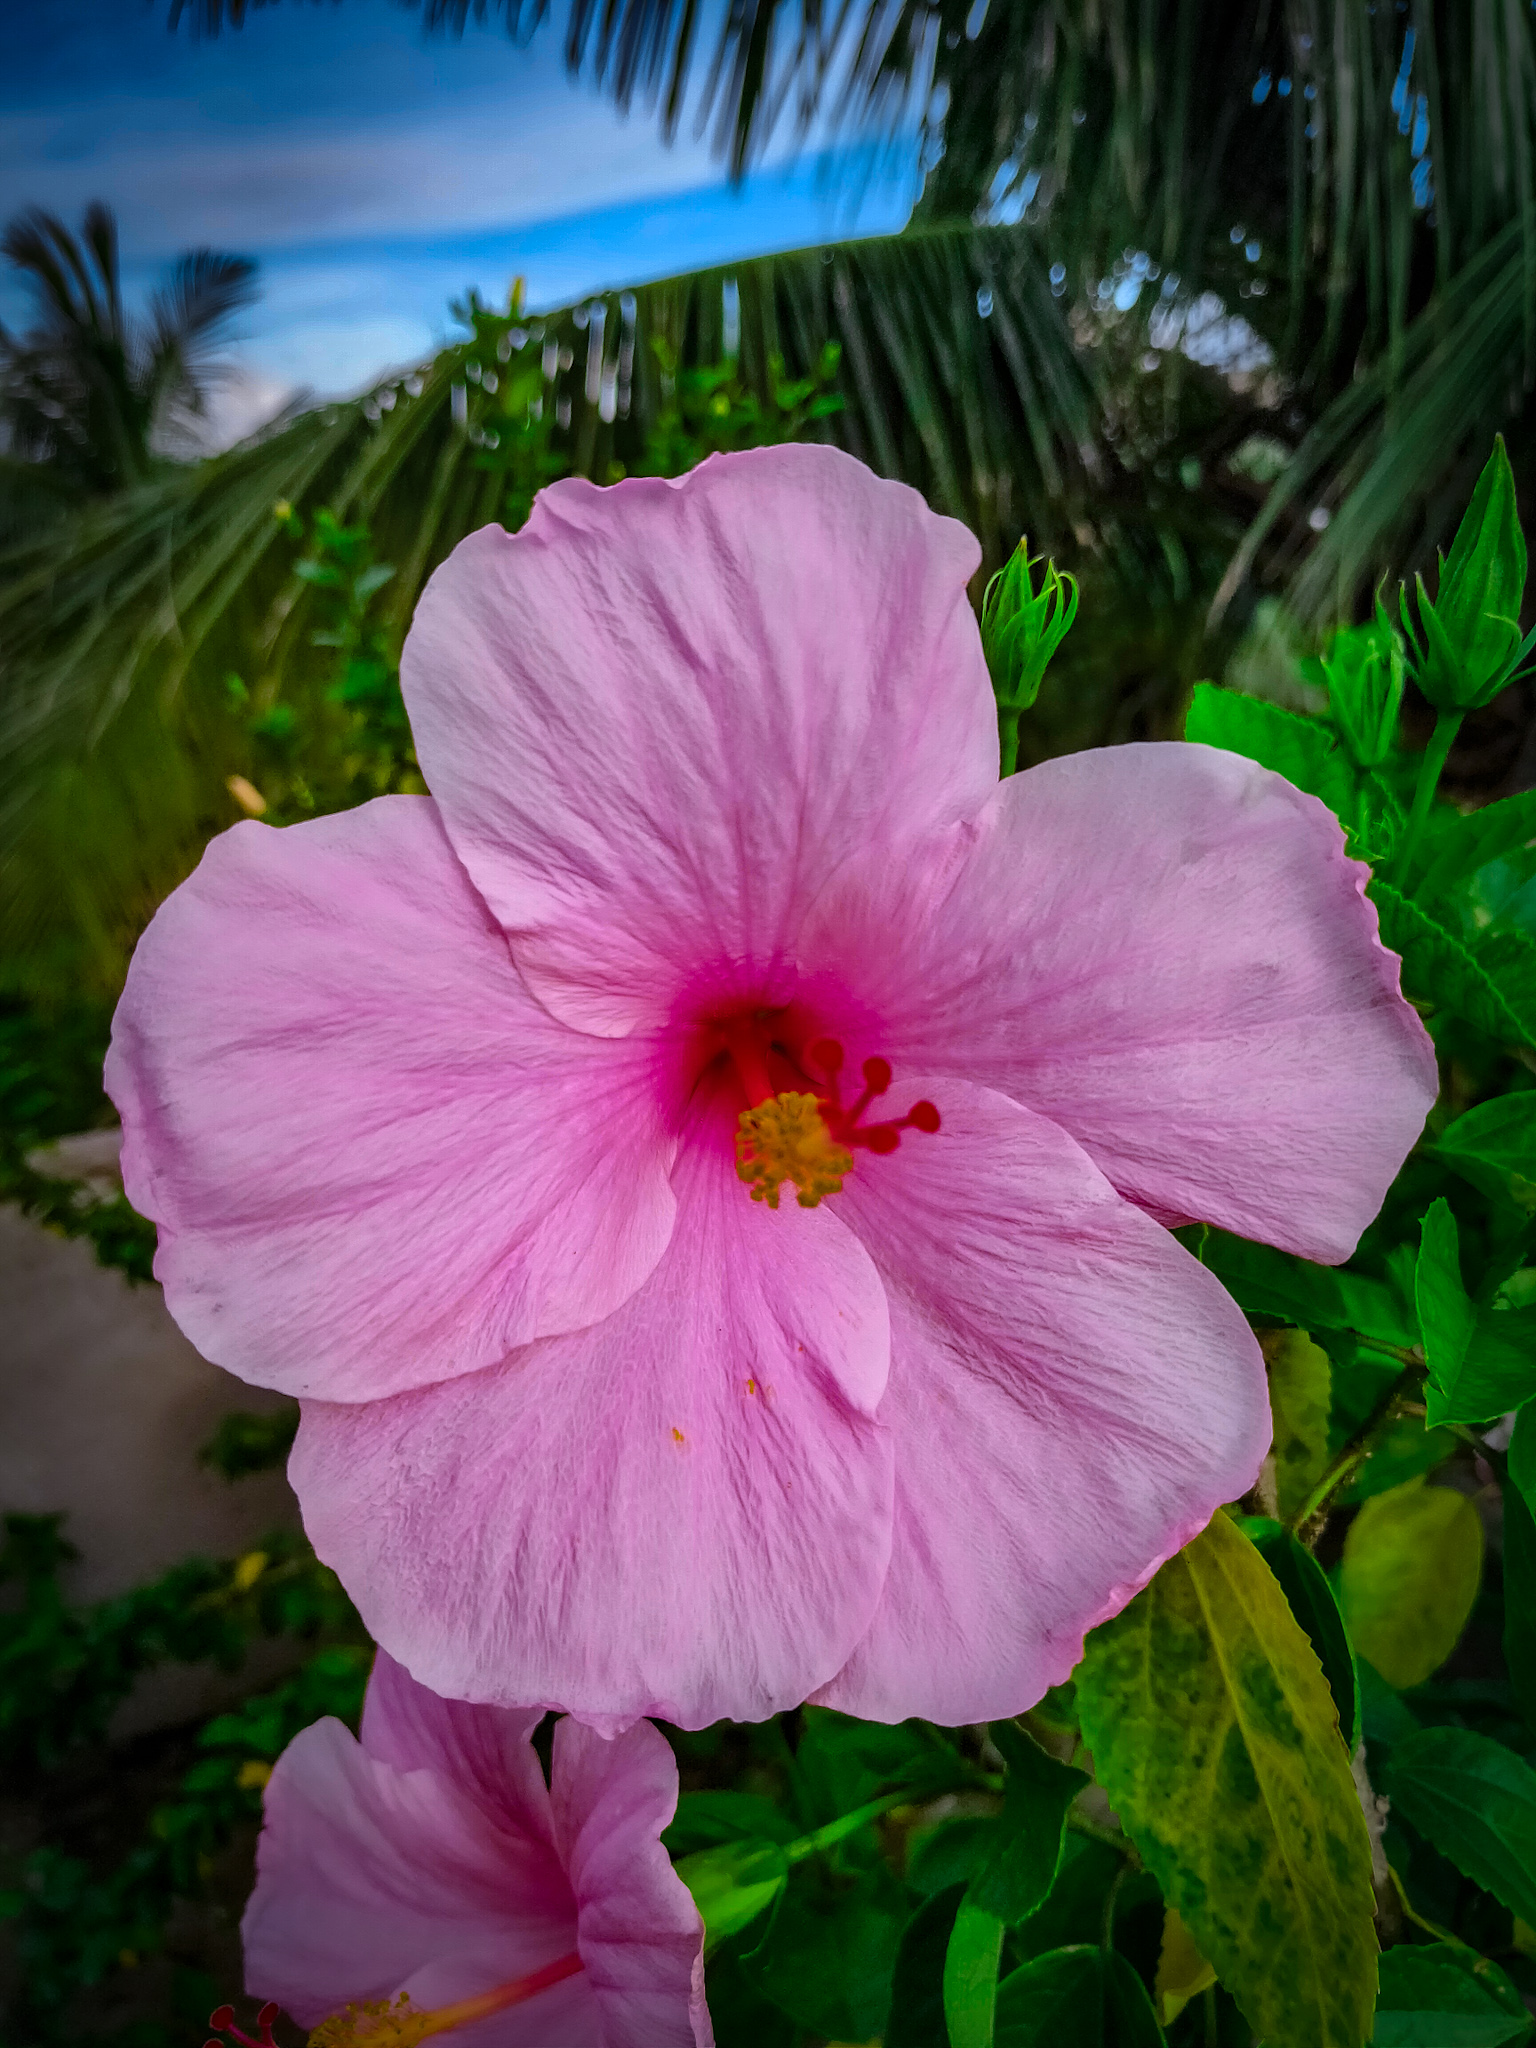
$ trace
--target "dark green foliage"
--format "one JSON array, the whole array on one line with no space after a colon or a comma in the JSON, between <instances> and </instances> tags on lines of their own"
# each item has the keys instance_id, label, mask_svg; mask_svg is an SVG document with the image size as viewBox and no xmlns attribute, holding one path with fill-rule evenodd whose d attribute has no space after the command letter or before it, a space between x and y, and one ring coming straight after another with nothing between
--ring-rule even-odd
<instances>
[{"instance_id":1,"label":"dark green foliage","mask_svg":"<svg viewBox=\"0 0 1536 2048\"><path fill-rule=\"evenodd\" d=\"M1061 1859L1069 1808L1089 1781L1086 1774L1049 1757L1026 1733L1010 1723L993 1725L992 1738L1008 1765L1004 1808L995 1825L995 1838L970 1882L967 1898L972 1905L1004 1922L1018 1923L1037 1910L1050 1892Z\"/></svg>"},{"instance_id":2,"label":"dark green foliage","mask_svg":"<svg viewBox=\"0 0 1536 2048\"><path fill-rule=\"evenodd\" d=\"M259 1413L233 1411L222 1418L211 1440L199 1451L199 1461L232 1480L284 1464L293 1443L299 1422L298 1403L286 1403L280 1408Z\"/></svg>"},{"instance_id":3,"label":"dark green foliage","mask_svg":"<svg viewBox=\"0 0 1536 2048\"><path fill-rule=\"evenodd\" d=\"M26 1854L9 1853L0 1869L0 1921L10 1921L21 1985L9 2020L24 2048L76 2037L69 2015L76 1995L160 1949L176 1902L201 1897L216 1858L259 1818L261 1790L272 1762L297 1731L327 1712L356 1723L372 1652L338 1583L298 1539L280 1535L242 1558L220 1562L190 1560L153 1583L90 1607L71 1606L58 1575L76 1557L55 1516L8 1515L0 1571L20 1597L0 1611L0 1775L34 1799L68 1769L111 1767L101 1749L109 1721L141 1674L168 1664L211 1663L235 1672L255 1639L282 1635L308 1647L296 1675L204 1724L174 1794L156 1803L117 1861L106 1864L48 1841ZM178 2037L156 2028L122 2048L169 2048Z\"/></svg>"},{"instance_id":4,"label":"dark green foliage","mask_svg":"<svg viewBox=\"0 0 1536 2048\"><path fill-rule=\"evenodd\" d=\"M60 1517L5 1516L0 1580L17 1586L20 1600L0 1613L0 1767L45 1768L79 1745L102 1740L112 1715L142 1673L164 1663L209 1663L236 1670L253 1636L283 1634L307 1638L356 1628L352 1610L332 1572L318 1564L302 1540L279 1532L241 1559L219 1562L190 1559L151 1584L87 1607L71 1606L58 1582L58 1572L74 1555L57 1530Z\"/></svg>"},{"instance_id":5,"label":"dark green foliage","mask_svg":"<svg viewBox=\"0 0 1536 2048\"><path fill-rule=\"evenodd\" d=\"M1071 2042L1074 2048L1160 2048L1163 2038L1145 1988L1122 1956L1096 1947L1080 1946L1056 1950L1036 1958L1002 1981L997 1998L996 2048L1054 2048L1054 2044Z\"/></svg>"},{"instance_id":6,"label":"dark green foliage","mask_svg":"<svg viewBox=\"0 0 1536 2048\"><path fill-rule=\"evenodd\" d=\"M1529 2039L1533 2022L1518 1992L1496 1965L1469 1957L1467 1951L1437 1943L1423 1949L1397 1947L1383 1958L1377 2020L1373 2041L1376 2048L1502 2048Z\"/></svg>"}]
</instances>

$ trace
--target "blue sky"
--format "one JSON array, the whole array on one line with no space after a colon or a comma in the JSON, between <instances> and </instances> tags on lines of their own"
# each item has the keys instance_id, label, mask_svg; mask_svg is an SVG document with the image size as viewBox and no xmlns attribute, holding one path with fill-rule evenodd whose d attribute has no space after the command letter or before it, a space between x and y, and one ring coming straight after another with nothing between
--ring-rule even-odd
<instances>
[{"instance_id":1,"label":"blue sky","mask_svg":"<svg viewBox=\"0 0 1536 2048\"><path fill-rule=\"evenodd\" d=\"M106 197L119 212L127 282L141 289L178 250L205 244L258 257L264 298L242 323L235 353L243 372L220 421L227 437L299 387L327 393L355 389L385 369L423 356L452 329L446 302L472 284L500 300L512 275L525 274L534 306L729 258L900 226L912 192L909 173L853 179L837 158L777 155L735 192L688 123L669 149L641 108L624 121L590 86L569 81L560 58L561 0L529 49L517 50L499 26L470 27L462 40L424 36L417 13L387 0L295 0L251 12L242 30L203 40L167 31L165 0L52 0L17 10L6 31L10 61L0 79L0 217L34 201L74 218L90 197ZM0 274L0 318L24 317L26 303Z\"/></svg>"}]
</instances>

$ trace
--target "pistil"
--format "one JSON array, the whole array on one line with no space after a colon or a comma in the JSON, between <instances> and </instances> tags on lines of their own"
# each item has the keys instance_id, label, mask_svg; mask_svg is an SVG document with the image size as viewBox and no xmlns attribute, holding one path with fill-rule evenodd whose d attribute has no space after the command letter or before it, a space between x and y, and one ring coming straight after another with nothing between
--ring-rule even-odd
<instances>
[{"instance_id":1,"label":"pistil","mask_svg":"<svg viewBox=\"0 0 1536 2048\"><path fill-rule=\"evenodd\" d=\"M471 1997L434 2009L417 2008L404 1992L398 1999L350 2004L343 2011L327 2017L309 2034L309 2048L413 2048L426 2038L468 2025L524 2002L583 1969L582 1957L573 1951L532 1972ZM209 2023L216 2033L228 2034L242 2048L274 2048L273 2025L281 2009L269 2003L257 2015L258 2039L235 2027L233 2007L226 2005L211 2013ZM204 2048L224 2048L222 2043L211 2039Z\"/></svg>"}]
</instances>

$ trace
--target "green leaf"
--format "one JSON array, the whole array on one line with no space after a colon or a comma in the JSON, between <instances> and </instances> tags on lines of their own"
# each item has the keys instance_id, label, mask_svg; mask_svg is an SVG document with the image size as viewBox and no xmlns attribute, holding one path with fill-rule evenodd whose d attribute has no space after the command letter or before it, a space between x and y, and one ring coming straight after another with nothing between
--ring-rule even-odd
<instances>
[{"instance_id":1,"label":"green leaf","mask_svg":"<svg viewBox=\"0 0 1536 2048\"><path fill-rule=\"evenodd\" d=\"M760 1990L805 2027L834 2041L865 2042L882 2032L889 2007L896 1956L908 1915L908 1899L882 1862L851 1877L829 1869L821 1857L794 1866L762 1942L743 1961L745 1970Z\"/></svg>"},{"instance_id":2,"label":"green leaf","mask_svg":"<svg viewBox=\"0 0 1536 2048\"><path fill-rule=\"evenodd\" d=\"M1354 810L1356 777L1352 763L1327 724L1260 699L1206 682L1196 684L1186 719L1185 740L1237 753L1279 773L1296 786L1320 798L1347 823Z\"/></svg>"},{"instance_id":3,"label":"green leaf","mask_svg":"<svg viewBox=\"0 0 1536 2048\"><path fill-rule=\"evenodd\" d=\"M747 1926L778 1899L788 1879L790 1864L783 1843L748 1839L699 1850L678 1860L674 1868L690 1891L704 1924L706 1951Z\"/></svg>"},{"instance_id":4,"label":"green leaf","mask_svg":"<svg viewBox=\"0 0 1536 2048\"><path fill-rule=\"evenodd\" d=\"M1461 1273L1457 1224L1447 1199L1439 1197L1423 1218L1420 1252L1415 1271L1415 1293L1428 1371L1426 1402L1429 1424L1481 1422L1510 1411L1536 1393L1536 1308L1489 1310L1474 1304L1466 1292Z\"/></svg>"},{"instance_id":5,"label":"green leaf","mask_svg":"<svg viewBox=\"0 0 1536 2048\"><path fill-rule=\"evenodd\" d=\"M1536 1045L1536 1015L1532 1014L1529 981L1523 970L1524 954L1504 958L1503 942L1520 934L1492 934L1476 958L1464 939L1377 876L1367 890L1377 909L1382 943L1402 957L1402 985L1407 995L1451 1011L1501 1043ZM1495 975L1494 968L1510 969L1512 960L1521 964L1512 986L1506 988Z\"/></svg>"},{"instance_id":6,"label":"green leaf","mask_svg":"<svg viewBox=\"0 0 1536 2048\"><path fill-rule=\"evenodd\" d=\"M928 1897L959 1883L967 1885L998 1845L999 1828L996 1817L964 1814L914 1838L909 1853L906 1872L908 1885Z\"/></svg>"},{"instance_id":7,"label":"green leaf","mask_svg":"<svg viewBox=\"0 0 1536 2048\"><path fill-rule=\"evenodd\" d=\"M1295 1618L1305 1630L1320 1661L1338 1712L1341 1735L1351 1754L1359 1740L1360 1702L1358 1671L1337 1599L1314 1555L1287 1530L1273 1521L1243 1525L1280 1585Z\"/></svg>"},{"instance_id":8,"label":"green leaf","mask_svg":"<svg viewBox=\"0 0 1536 2048\"><path fill-rule=\"evenodd\" d=\"M1434 1152L1485 1194L1511 1201L1528 1214L1536 1213L1536 1090L1528 1089L1479 1104L1451 1123L1436 1142Z\"/></svg>"},{"instance_id":9,"label":"green leaf","mask_svg":"<svg viewBox=\"0 0 1536 2048\"><path fill-rule=\"evenodd\" d=\"M1352 1483L1335 1497L1340 1505L1354 1505L1406 1483L1409 1479L1430 1473L1456 1450L1457 1438L1445 1428L1429 1429L1415 1417L1402 1417L1386 1426Z\"/></svg>"},{"instance_id":10,"label":"green leaf","mask_svg":"<svg viewBox=\"0 0 1536 2048\"><path fill-rule=\"evenodd\" d=\"M1510 1447L1510 1458L1502 1490L1503 1512L1503 1650L1511 1687L1527 1726L1536 1731L1536 1525L1526 1492L1516 1478L1515 1443L1525 1432L1521 1463L1524 1477L1533 1429L1532 1410L1522 1409Z\"/></svg>"},{"instance_id":11,"label":"green leaf","mask_svg":"<svg viewBox=\"0 0 1536 2048\"><path fill-rule=\"evenodd\" d=\"M1476 1599L1482 1571L1483 1537L1481 1521L1468 1499L1452 1488L1426 1485L1422 1477L1366 1502L1349 1528L1340 1568L1340 1603L1354 1648L1398 1690L1420 1684L1444 1663L1460 1638Z\"/></svg>"},{"instance_id":12,"label":"green leaf","mask_svg":"<svg viewBox=\"0 0 1536 2048\"><path fill-rule=\"evenodd\" d=\"M795 1839L800 1831L791 1818L771 1801L758 1795L727 1791L701 1791L681 1794L674 1818L663 1833L663 1843L674 1857L729 1842L755 1837L787 1843Z\"/></svg>"},{"instance_id":13,"label":"green leaf","mask_svg":"<svg viewBox=\"0 0 1536 2048\"><path fill-rule=\"evenodd\" d=\"M1008 1924L1018 1923L1036 1910L1048 1894L1058 1868L1065 1839L1067 1812L1076 1797L1090 1781L1086 1774L1047 1755L1026 1733L1010 1722L993 1723L990 1734L1008 1764L1004 1809L997 1823L999 1840L973 1879L968 1902Z\"/></svg>"},{"instance_id":14,"label":"green leaf","mask_svg":"<svg viewBox=\"0 0 1536 2048\"><path fill-rule=\"evenodd\" d=\"M1527 849L1536 838L1536 791L1525 791L1462 814L1448 804L1440 804L1430 816L1424 866L1415 893L1426 900L1443 895L1457 885L1468 883L1477 872L1495 861Z\"/></svg>"},{"instance_id":15,"label":"green leaf","mask_svg":"<svg viewBox=\"0 0 1536 2048\"><path fill-rule=\"evenodd\" d=\"M1507 1986L1514 2005L1505 2004L1459 1958L1459 1952L1444 1943L1418 1948L1399 1944L1386 1952L1381 1963L1376 2028L1372 2038L1373 2048L1501 2048L1528 2038L1533 2022L1513 1986ZM1483 1967L1503 1978L1492 1963Z\"/></svg>"},{"instance_id":16,"label":"green leaf","mask_svg":"<svg viewBox=\"0 0 1536 2048\"><path fill-rule=\"evenodd\" d=\"M951 2048L993 2048L999 1965L1004 1931L1002 1921L966 1898L960 1906L947 1948L943 1976L943 2007Z\"/></svg>"},{"instance_id":17,"label":"green leaf","mask_svg":"<svg viewBox=\"0 0 1536 2048\"><path fill-rule=\"evenodd\" d=\"M802 1709L803 1730L795 1759L818 1819L834 1820L882 1793L905 1785L917 1792L952 1788L961 1770L954 1747L929 1723L913 1720L891 1725L865 1721L827 1708L808 1706Z\"/></svg>"},{"instance_id":18,"label":"green leaf","mask_svg":"<svg viewBox=\"0 0 1536 2048\"><path fill-rule=\"evenodd\" d=\"M1192 1998L1216 1982L1214 1968L1198 1949L1188 1929L1174 1908L1168 1907L1165 1911L1154 1989L1155 2013L1163 2027L1169 2026Z\"/></svg>"},{"instance_id":19,"label":"green leaf","mask_svg":"<svg viewBox=\"0 0 1536 2048\"><path fill-rule=\"evenodd\" d=\"M1403 1348L1417 1343L1419 1332L1411 1303L1391 1283L1337 1268L1327 1267L1212 1229L1206 1239L1204 1261L1249 1315L1275 1317L1314 1333L1320 1330L1353 1330Z\"/></svg>"},{"instance_id":20,"label":"green leaf","mask_svg":"<svg viewBox=\"0 0 1536 2048\"><path fill-rule=\"evenodd\" d=\"M945 1963L951 1935L965 1893L957 1883L927 1899L910 1918L902 1932L893 1973L889 2023L884 2038L884 2048L948 2048L944 2006Z\"/></svg>"},{"instance_id":21,"label":"green leaf","mask_svg":"<svg viewBox=\"0 0 1536 2048\"><path fill-rule=\"evenodd\" d=\"M1091 1633L1076 1678L1077 1698L1098 1781L1160 1884L1257 2033L1276 2048L1357 2048L1367 2037L1377 1978L1369 1843L1333 1701L1316 1654L1259 1554L1227 1516L1218 1513L1204 1533L1168 1564L1119 1617Z\"/></svg>"},{"instance_id":22,"label":"green leaf","mask_svg":"<svg viewBox=\"0 0 1536 2048\"><path fill-rule=\"evenodd\" d=\"M1127 1961L1114 1950L1083 1946L1054 1950L1027 1963L1004 1980L997 1998L996 2048L1105 2048L1161 2048L1163 2036L1144 1986Z\"/></svg>"},{"instance_id":23,"label":"green leaf","mask_svg":"<svg viewBox=\"0 0 1536 2048\"><path fill-rule=\"evenodd\" d=\"M1487 1737L1459 1727L1422 1728L1394 1745L1384 1784L1396 1812L1469 1878L1529 1925L1536 1925L1536 1774L1521 1757Z\"/></svg>"},{"instance_id":24,"label":"green leaf","mask_svg":"<svg viewBox=\"0 0 1536 2048\"><path fill-rule=\"evenodd\" d=\"M1329 1357L1303 1330L1294 1328L1265 1334L1260 1340L1267 1368L1273 1424L1273 1452L1276 1502L1282 1519L1289 1520L1304 1506L1328 1465L1331 1373Z\"/></svg>"}]
</instances>

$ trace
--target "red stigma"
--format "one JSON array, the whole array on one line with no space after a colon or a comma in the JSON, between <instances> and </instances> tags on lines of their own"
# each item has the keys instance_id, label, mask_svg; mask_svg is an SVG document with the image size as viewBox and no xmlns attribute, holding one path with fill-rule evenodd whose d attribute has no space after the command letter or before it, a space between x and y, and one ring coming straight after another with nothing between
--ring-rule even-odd
<instances>
[{"instance_id":1,"label":"red stigma","mask_svg":"<svg viewBox=\"0 0 1536 2048\"><path fill-rule=\"evenodd\" d=\"M227 2034L243 2048L276 2048L272 2029L282 2009L276 2002L266 2002L255 2017L259 2036L253 2037L235 2025L234 2005L227 2003L215 2008L208 2018L208 2024L215 2035ZM226 2043L215 2039L204 2042L204 2048L226 2048Z\"/></svg>"},{"instance_id":2,"label":"red stigma","mask_svg":"<svg viewBox=\"0 0 1536 2048\"><path fill-rule=\"evenodd\" d=\"M898 1148L902 1131L909 1129L932 1135L940 1129L940 1115L934 1103L921 1099L903 1117L867 1124L861 1121L872 1100L888 1092L894 1075L890 1062L882 1056L871 1056L862 1063L864 1087L852 1105L843 1105L838 1081L844 1062L844 1049L838 1041L823 1037L807 1048L806 1058L822 1070L817 1096L830 1134L835 1142L847 1148L862 1147L877 1155L888 1155Z\"/></svg>"}]
</instances>

